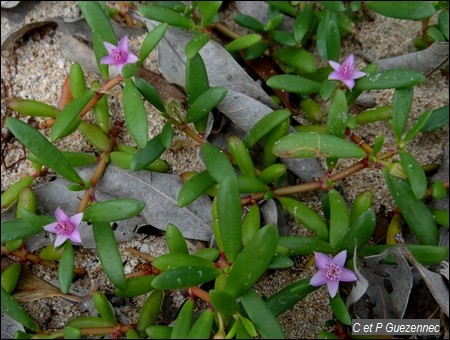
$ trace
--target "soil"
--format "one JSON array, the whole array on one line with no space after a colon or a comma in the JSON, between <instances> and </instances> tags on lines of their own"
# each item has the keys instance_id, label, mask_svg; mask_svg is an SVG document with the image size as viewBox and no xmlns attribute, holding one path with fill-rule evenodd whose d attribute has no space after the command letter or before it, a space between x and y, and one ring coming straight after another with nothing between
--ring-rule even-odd
<instances>
[{"instance_id":1,"label":"soil","mask_svg":"<svg viewBox=\"0 0 450 340\"><path fill-rule=\"evenodd\" d=\"M30 32L13 44L12 48L2 49L1 68L2 90L1 103L2 125L2 145L1 188L2 192L19 179L34 172L21 145L7 134L4 121L6 116L18 116L6 107L8 99L15 97L34 99L57 106L64 80L68 74L73 61L61 52L65 43L65 35L53 26L48 26ZM366 13L360 22L356 23L355 33L344 40L342 55L356 54L358 66L362 67L372 60L401 55L416 51L410 41L421 34L421 22L391 19L372 13ZM87 275L74 279L73 288L82 295L95 288L105 292L114 306L118 321L125 324L135 322L145 297L122 299L113 297L113 287L103 273L94 250L77 248L76 265L87 270ZM330 308L326 288L322 287L302 300L279 318L287 337L291 339L312 338L325 328L326 321L333 318ZM22 24L42 21L52 17L80 18L81 14L75 1L46 1L42 2L32 2L25 7L24 2L12 9L2 9L2 42L7 33ZM89 315L93 310L91 302L74 303L62 297L47 297L22 304L42 329L54 330L60 329L72 318L79 315ZM357 195L367 188L371 188L375 194L374 211L382 218L384 213L393 211L394 205L381 173L368 168L341 182L348 200L352 202ZM415 88L410 124L424 111L448 104L448 75L437 70L429 76L425 82ZM306 257L296 257L294 266L290 269L269 271L254 287L264 296L268 296L291 283L314 274L315 270ZM444 150L448 147L448 126L433 134L422 134L408 145L408 150L416 157L420 164L441 164ZM126 248L134 248L142 252L157 256L167 251L163 233L155 230L152 234L137 234L133 240L119 245L127 274L133 272L138 264L146 261L127 252ZM178 174L188 171L198 171L203 169L198 153L198 145L192 143L182 135L177 135L179 149L167 151L162 157L169 163L172 173ZM358 128L357 134L371 145L379 134L385 135L385 151L394 146L394 139L387 121ZM166 296L160 322L170 322L186 297L185 293L175 292ZM92 148L79 133L57 142L57 147L66 150L90 152ZM29 270L35 275L51 283L57 282L57 272L54 267L31 265ZM148 107L150 118L149 132L152 137L161 131L164 121L152 108ZM393 90L371 91L375 105L387 105L392 103ZM122 118L120 95L118 91L113 93L116 100L112 102L111 115L116 122ZM234 30L239 31L230 19L235 10L232 1L220 19ZM136 52L145 36L145 32L130 39L130 48ZM156 52L152 54L145 67L158 74ZM319 200L314 194L298 196L313 206L318 206ZM305 233L305 230L290 220L292 233ZM4 15L3 11L15 11L23 16L11 21L11 16ZM86 76L88 83L99 76L93 72L88 72ZM33 118L27 121L39 127L44 120ZM118 8L121 2L112 1L107 3ZM38 181L45 182L51 178L51 173ZM348 166L349 162L341 161L338 168ZM124 134L123 142L132 143ZM43 127L42 132L48 135L49 129ZM358 112L364 108L356 107Z\"/></svg>"}]
</instances>

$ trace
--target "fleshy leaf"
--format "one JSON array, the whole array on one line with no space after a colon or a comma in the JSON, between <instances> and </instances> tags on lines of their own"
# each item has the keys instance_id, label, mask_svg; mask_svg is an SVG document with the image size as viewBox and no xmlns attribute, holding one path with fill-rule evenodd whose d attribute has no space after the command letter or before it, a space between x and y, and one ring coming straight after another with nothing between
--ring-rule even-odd
<instances>
[{"instance_id":1,"label":"fleshy leaf","mask_svg":"<svg viewBox=\"0 0 450 340\"><path fill-rule=\"evenodd\" d=\"M140 148L144 148L148 140L148 124L147 113L143 102L141 96L134 83L131 79L124 79L123 98L123 107L126 124L130 134L133 139Z\"/></svg>"},{"instance_id":2,"label":"fleshy leaf","mask_svg":"<svg viewBox=\"0 0 450 340\"><path fill-rule=\"evenodd\" d=\"M325 157L348 158L361 158L365 156L365 152L358 146L346 140L328 134L324 134L313 132L297 132L297 133L289 135L280 139L273 147L273 153L279 157L286 158L311 158L321 156Z\"/></svg>"},{"instance_id":3,"label":"fleshy leaf","mask_svg":"<svg viewBox=\"0 0 450 340\"><path fill-rule=\"evenodd\" d=\"M126 289L127 282L125 278L124 270L121 256L119 251L117 242L110 224L106 222L94 222L92 225L94 237L96 245L96 251L102 265L102 267L106 275L114 286L122 290Z\"/></svg>"},{"instance_id":4,"label":"fleshy leaf","mask_svg":"<svg viewBox=\"0 0 450 340\"><path fill-rule=\"evenodd\" d=\"M35 129L19 119L8 117L6 120L7 127L21 143L33 153L39 157L43 163L68 180L75 183L83 184L83 181L75 170L61 152L40 133Z\"/></svg>"}]
</instances>

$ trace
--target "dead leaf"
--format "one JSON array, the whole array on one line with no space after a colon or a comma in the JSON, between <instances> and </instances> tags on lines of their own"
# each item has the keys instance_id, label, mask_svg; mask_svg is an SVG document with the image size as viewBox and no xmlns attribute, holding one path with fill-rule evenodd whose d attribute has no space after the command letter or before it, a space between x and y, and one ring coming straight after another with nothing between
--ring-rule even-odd
<instances>
[{"instance_id":1,"label":"dead leaf","mask_svg":"<svg viewBox=\"0 0 450 340\"><path fill-rule=\"evenodd\" d=\"M418 71L426 75L428 75L448 62L449 52L449 42L434 42L433 44L424 50L390 58L381 59L374 62L378 66L378 70L382 70L402 68L406 68Z\"/></svg>"},{"instance_id":2,"label":"dead leaf","mask_svg":"<svg viewBox=\"0 0 450 340\"><path fill-rule=\"evenodd\" d=\"M367 279L369 284L364 296L367 296L368 300L362 298L353 304L353 310L358 309L365 309L369 306L372 306L372 311L368 313L372 319L402 319L407 306L412 285L412 275L408 263L397 247L392 247L382 253L375 256L360 258L360 262L359 268L361 276ZM383 262L388 258L394 257L395 264L388 264ZM364 308L358 307L362 304Z\"/></svg>"},{"instance_id":3,"label":"dead leaf","mask_svg":"<svg viewBox=\"0 0 450 340\"><path fill-rule=\"evenodd\" d=\"M428 288L430 292L436 301L443 310L447 317L449 316L449 293L448 282L446 282L441 274L429 270L420 264L405 245L402 237L399 234L396 238L399 248L403 255L416 269Z\"/></svg>"},{"instance_id":4,"label":"dead leaf","mask_svg":"<svg viewBox=\"0 0 450 340\"><path fill-rule=\"evenodd\" d=\"M58 287L55 287L39 277L33 274L31 271L24 267L21 272L20 280L19 280L15 291L13 297L20 302L30 302L43 299L43 298L58 297L62 297L69 301L79 303L90 299L91 297L89 294L85 296L79 296L71 294L63 294Z\"/></svg>"}]
</instances>

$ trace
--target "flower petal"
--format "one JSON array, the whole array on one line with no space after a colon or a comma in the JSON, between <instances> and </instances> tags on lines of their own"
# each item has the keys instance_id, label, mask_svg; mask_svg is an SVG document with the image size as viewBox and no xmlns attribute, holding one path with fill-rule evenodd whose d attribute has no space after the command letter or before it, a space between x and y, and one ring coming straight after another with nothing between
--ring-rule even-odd
<instances>
[{"instance_id":1,"label":"flower petal","mask_svg":"<svg viewBox=\"0 0 450 340\"><path fill-rule=\"evenodd\" d=\"M335 280L332 280L327 283L328 290L331 297L334 298L334 297L337 293L339 285L339 281Z\"/></svg>"},{"instance_id":2,"label":"flower petal","mask_svg":"<svg viewBox=\"0 0 450 340\"><path fill-rule=\"evenodd\" d=\"M329 80L336 80L341 81L343 78L341 74L339 72L335 71L335 72L330 73L328 77Z\"/></svg>"},{"instance_id":3,"label":"flower petal","mask_svg":"<svg viewBox=\"0 0 450 340\"><path fill-rule=\"evenodd\" d=\"M328 281L324 272L319 270L311 279L310 281L310 285L315 286L320 286L326 284Z\"/></svg>"},{"instance_id":4,"label":"flower petal","mask_svg":"<svg viewBox=\"0 0 450 340\"><path fill-rule=\"evenodd\" d=\"M116 50L116 46L115 46L108 42L103 42L104 45L109 54L111 54L112 53L115 48Z\"/></svg>"},{"instance_id":5,"label":"flower petal","mask_svg":"<svg viewBox=\"0 0 450 340\"><path fill-rule=\"evenodd\" d=\"M315 260L316 266L320 269L322 269L330 263L331 261L330 257L325 254L319 252L315 252Z\"/></svg>"},{"instance_id":6,"label":"flower petal","mask_svg":"<svg viewBox=\"0 0 450 340\"><path fill-rule=\"evenodd\" d=\"M343 250L335 256L331 262L340 267L344 267L347 256L347 250Z\"/></svg>"},{"instance_id":7,"label":"flower petal","mask_svg":"<svg viewBox=\"0 0 450 340\"><path fill-rule=\"evenodd\" d=\"M100 61L101 64L115 65L116 64L116 60L111 56L109 55L107 56L102 58Z\"/></svg>"},{"instance_id":8,"label":"flower petal","mask_svg":"<svg viewBox=\"0 0 450 340\"><path fill-rule=\"evenodd\" d=\"M82 212L77 214L76 214L70 217L70 221L76 228L81 222L83 217L83 213Z\"/></svg>"},{"instance_id":9,"label":"flower petal","mask_svg":"<svg viewBox=\"0 0 450 340\"><path fill-rule=\"evenodd\" d=\"M55 248L60 246L61 245L67 240L68 236L63 234L59 234L61 235L57 235L55 241L54 246Z\"/></svg>"},{"instance_id":10,"label":"flower petal","mask_svg":"<svg viewBox=\"0 0 450 340\"><path fill-rule=\"evenodd\" d=\"M125 64L123 63L119 64L117 64L115 65L117 70L118 74L121 74L121 71L123 67Z\"/></svg>"},{"instance_id":11,"label":"flower petal","mask_svg":"<svg viewBox=\"0 0 450 340\"><path fill-rule=\"evenodd\" d=\"M127 64L130 63L134 63L138 61L138 57L135 55L131 53L128 53L127 59L125 63Z\"/></svg>"},{"instance_id":12,"label":"flower petal","mask_svg":"<svg viewBox=\"0 0 450 340\"><path fill-rule=\"evenodd\" d=\"M79 244L83 243L82 242L80 232L76 227L70 235L69 234L69 239L73 242Z\"/></svg>"},{"instance_id":13,"label":"flower petal","mask_svg":"<svg viewBox=\"0 0 450 340\"><path fill-rule=\"evenodd\" d=\"M342 268L341 277L340 276L340 281L345 282L350 282L358 280L358 278L356 274L352 271L351 270L346 268Z\"/></svg>"},{"instance_id":14,"label":"flower petal","mask_svg":"<svg viewBox=\"0 0 450 340\"><path fill-rule=\"evenodd\" d=\"M353 79L357 79L365 76L367 74L364 72L358 71L354 71L354 72L352 76Z\"/></svg>"},{"instance_id":15,"label":"flower petal","mask_svg":"<svg viewBox=\"0 0 450 340\"><path fill-rule=\"evenodd\" d=\"M339 70L341 67L342 66L338 63L334 61L329 60L328 62L331 67L336 71L340 71Z\"/></svg>"},{"instance_id":16,"label":"flower petal","mask_svg":"<svg viewBox=\"0 0 450 340\"><path fill-rule=\"evenodd\" d=\"M355 81L352 79L343 79L342 81L351 91L354 86L355 84Z\"/></svg>"},{"instance_id":17,"label":"flower petal","mask_svg":"<svg viewBox=\"0 0 450 340\"><path fill-rule=\"evenodd\" d=\"M57 233L57 232L56 228L59 223L60 222L55 222L51 223L43 227L44 230L51 233Z\"/></svg>"},{"instance_id":18,"label":"flower petal","mask_svg":"<svg viewBox=\"0 0 450 340\"><path fill-rule=\"evenodd\" d=\"M55 216L58 222L65 221L69 220L69 218L67 214L61 209L58 207L55 211Z\"/></svg>"},{"instance_id":19,"label":"flower petal","mask_svg":"<svg viewBox=\"0 0 450 340\"><path fill-rule=\"evenodd\" d=\"M355 55L351 54L350 55L345 58L347 59L345 59L343 64L345 64L352 67L353 69L355 65L355 61L354 56Z\"/></svg>"},{"instance_id":20,"label":"flower petal","mask_svg":"<svg viewBox=\"0 0 450 340\"><path fill-rule=\"evenodd\" d=\"M128 42L127 37L126 35L122 37L119 42L117 48L124 52L127 52L128 54Z\"/></svg>"}]
</instances>

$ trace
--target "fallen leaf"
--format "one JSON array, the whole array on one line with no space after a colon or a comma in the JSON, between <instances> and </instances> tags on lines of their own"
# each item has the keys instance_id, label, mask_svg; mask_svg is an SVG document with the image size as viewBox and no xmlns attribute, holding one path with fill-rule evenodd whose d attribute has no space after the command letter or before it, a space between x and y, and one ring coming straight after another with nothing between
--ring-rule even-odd
<instances>
[{"instance_id":1,"label":"fallen leaf","mask_svg":"<svg viewBox=\"0 0 450 340\"><path fill-rule=\"evenodd\" d=\"M408 263L398 248L392 247L379 255L361 258L359 263L359 274L367 280L369 284L365 293L369 301L362 298L353 304L353 310L358 309L360 304L363 304L365 308L372 305L372 311L368 313L372 319L402 319L407 306L412 286L412 275ZM384 262L389 256L390 261L395 261L395 264L389 264ZM357 292L359 296L364 288L362 285L361 292ZM351 300L357 300L355 295ZM391 260L393 256L395 260Z\"/></svg>"}]
</instances>

